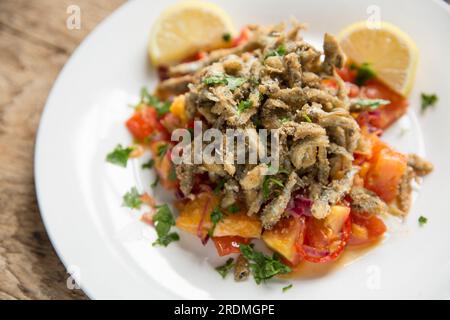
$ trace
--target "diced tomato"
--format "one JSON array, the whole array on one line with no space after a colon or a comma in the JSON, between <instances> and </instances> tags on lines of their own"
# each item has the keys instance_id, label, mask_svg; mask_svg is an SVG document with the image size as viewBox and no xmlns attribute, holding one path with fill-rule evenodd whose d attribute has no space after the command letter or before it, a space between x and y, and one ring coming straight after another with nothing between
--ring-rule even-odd
<instances>
[{"instance_id":1,"label":"diced tomato","mask_svg":"<svg viewBox=\"0 0 450 320\"><path fill-rule=\"evenodd\" d=\"M324 219L320 220L313 217L301 217L304 226L296 244L296 248L301 258L307 261L315 263L322 263L334 261L341 255L347 244L350 237L352 222L349 208L342 206L334 206L332 213L334 216L330 219ZM336 232L338 228L342 229Z\"/></svg>"},{"instance_id":2,"label":"diced tomato","mask_svg":"<svg viewBox=\"0 0 450 320\"><path fill-rule=\"evenodd\" d=\"M183 127L182 122L179 118L172 113L167 113L162 117L160 121L161 123L168 132L171 132L178 128L179 128Z\"/></svg>"},{"instance_id":3,"label":"diced tomato","mask_svg":"<svg viewBox=\"0 0 450 320\"><path fill-rule=\"evenodd\" d=\"M403 115L406 113L408 107L408 103L407 99L398 94L379 81L375 80L369 80L366 85L360 88L360 96L371 99L381 99L390 100L390 104L379 107L376 111L371 113L372 117L368 121L371 126L382 129L386 129ZM367 116L367 112L360 114L361 119L357 119L360 124L362 119Z\"/></svg>"},{"instance_id":4,"label":"diced tomato","mask_svg":"<svg viewBox=\"0 0 450 320\"><path fill-rule=\"evenodd\" d=\"M299 238L303 228L303 222L298 215L292 215L282 219L271 229L264 232L262 238L266 245L270 248L275 251L283 257L284 261L288 261L290 266L298 265L301 259L296 249L295 245Z\"/></svg>"},{"instance_id":5,"label":"diced tomato","mask_svg":"<svg viewBox=\"0 0 450 320\"><path fill-rule=\"evenodd\" d=\"M246 244L250 243L251 239L237 236L225 236L221 237L213 237L212 239L219 255L222 256L228 255L234 253L240 253L239 245L242 244Z\"/></svg>"},{"instance_id":6,"label":"diced tomato","mask_svg":"<svg viewBox=\"0 0 450 320\"><path fill-rule=\"evenodd\" d=\"M143 140L149 136L156 131L164 131L164 127L159 123L156 110L151 107L143 106L136 111L133 115L126 123L128 129L137 140Z\"/></svg>"},{"instance_id":7,"label":"diced tomato","mask_svg":"<svg viewBox=\"0 0 450 320\"><path fill-rule=\"evenodd\" d=\"M337 70L338 75L346 82L350 82L353 83L355 82L356 74L356 70L352 70L348 67L344 67L342 68Z\"/></svg>"},{"instance_id":8,"label":"diced tomato","mask_svg":"<svg viewBox=\"0 0 450 320\"><path fill-rule=\"evenodd\" d=\"M234 38L232 41L232 47L235 47L245 42L249 39L250 35L250 30L246 27L244 27L241 31L238 37Z\"/></svg>"},{"instance_id":9,"label":"diced tomato","mask_svg":"<svg viewBox=\"0 0 450 320\"><path fill-rule=\"evenodd\" d=\"M388 204L396 198L398 191L398 187L401 181L401 179L407 168L407 161L406 156L386 146L380 150L374 150L374 155L370 161L371 163L369 170L367 172L365 179L365 187L374 192Z\"/></svg>"},{"instance_id":10,"label":"diced tomato","mask_svg":"<svg viewBox=\"0 0 450 320\"><path fill-rule=\"evenodd\" d=\"M387 230L386 226L382 220L378 217L374 215L365 214L361 214L352 212L352 231L349 242L350 245L361 245L370 243L375 241L379 239Z\"/></svg>"},{"instance_id":11,"label":"diced tomato","mask_svg":"<svg viewBox=\"0 0 450 320\"><path fill-rule=\"evenodd\" d=\"M358 86L350 82L345 82L345 84L347 88L348 92L348 96L351 98L354 98L358 96L360 91L360 90Z\"/></svg>"},{"instance_id":12,"label":"diced tomato","mask_svg":"<svg viewBox=\"0 0 450 320\"><path fill-rule=\"evenodd\" d=\"M339 238L330 237L326 238L328 231L324 231L324 226L320 224L320 220L310 217L306 217L305 228L304 236L299 238L298 242L296 245L297 251L304 260L315 263L324 263L336 260L342 253L347 245L350 236L352 224L350 215L348 215L347 219L344 223ZM323 247L326 243L328 242L327 246ZM318 245L320 247L315 247L314 245ZM309 232L308 236L305 234ZM308 228L311 230L308 232Z\"/></svg>"},{"instance_id":13,"label":"diced tomato","mask_svg":"<svg viewBox=\"0 0 450 320\"><path fill-rule=\"evenodd\" d=\"M322 79L321 81L322 85L332 88L337 90L338 89L338 85L336 80L332 79Z\"/></svg>"}]
</instances>

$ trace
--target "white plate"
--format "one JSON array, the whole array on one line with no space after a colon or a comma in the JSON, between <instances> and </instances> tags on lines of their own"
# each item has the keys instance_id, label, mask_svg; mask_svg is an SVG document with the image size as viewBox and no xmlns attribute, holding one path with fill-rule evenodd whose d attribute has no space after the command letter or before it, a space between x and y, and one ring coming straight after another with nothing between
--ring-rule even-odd
<instances>
[{"instance_id":1,"label":"white plate","mask_svg":"<svg viewBox=\"0 0 450 320\"><path fill-rule=\"evenodd\" d=\"M148 186L153 177L140 169L139 162L135 160L125 169L105 163L105 155L118 143L127 144L132 141L123 124L132 111L127 104L137 102L140 88L144 85L155 86L156 78L147 61L146 48L149 29L163 8L173 1L154 1L136 0L129 1L98 26L84 41L69 60L57 80L48 99L38 133L35 162L36 185L41 213L53 244L63 262L79 281L90 298L143 298L156 299L175 298L296 299L317 298L450 298L450 216L447 211L450 176L449 172L450 106L449 92L450 52L448 37L450 26L449 8L441 1L324 1L273 0L243 1L215 1L231 14L238 27L248 23L274 23L294 17L311 25L305 37L320 46L323 32L336 33L347 24L367 18L374 4L380 9L381 19L394 23L413 37L420 50L420 62L409 113L386 136L388 141L403 151L412 151L424 154L436 165L436 172L426 178L407 221L395 226L384 243L357 260L320 277L288 280L295 286L284 294L280 288L288 282L277 280L258 286L252 280L236 284L232 279L222 280L212 267L220 261L210 243L205 249L194 237L182 233L181 241L166 248L151 247L155 231L138 221L139 213L121 207L122 195L133 186ZM423 115L418 114L421 91L437 93L440 99L437 107ZM426 226L418 227L418 215L426 215L430 219ZM410 128L402 137L400 133L405 126Z\"/></svg>"}]
</instances>

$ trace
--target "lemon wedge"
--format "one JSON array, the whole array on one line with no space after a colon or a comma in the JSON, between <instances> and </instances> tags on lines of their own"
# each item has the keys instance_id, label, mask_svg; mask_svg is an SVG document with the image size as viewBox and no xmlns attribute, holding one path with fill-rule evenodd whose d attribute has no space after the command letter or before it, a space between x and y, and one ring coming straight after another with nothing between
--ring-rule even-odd
<instances>
[{"instance_id":1,"label":"lemon wedge","mask_svg":"<svg viewBox=\"0 0 450 320\"><path fill-rule=\"evenodd\" d=\"M216 5L202 0L189 0L182 1L166 9L155 23L151 31L148 47L148 51L151 62L156 65L167 64L173 64L189 57L202 50L210 50L226 46L229 39L235 32L233 24L226 12Z\"/></svg>"},{"instance_id":2,"label":"lemon wedge","mask_svg":"<svg viewBox=\"0 0 450 320\"><path fill-rule=\"evenodd\" d=\"M364 63L369 63L370 67L376 74L377 78L397 92L405 96L409 93L414 83L416 68L418 60L418 50L414 42L411 37L397 27L389 23L385 22L380 22L380 28L369 28L366 22L362 21L348 26L337 36L342 49L350 61L360 65Z\"/></svg>"}]
</instances>

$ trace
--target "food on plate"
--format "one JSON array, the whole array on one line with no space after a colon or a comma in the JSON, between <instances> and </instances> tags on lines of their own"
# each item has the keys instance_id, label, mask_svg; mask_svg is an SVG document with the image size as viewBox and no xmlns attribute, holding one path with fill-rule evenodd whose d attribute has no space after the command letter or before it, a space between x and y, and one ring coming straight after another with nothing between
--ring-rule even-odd
<instances>
[{"instance_id":1,"label":"food on plate","mask_svg":"<svg viewBox=\"0 0 450 320\"><path fill-rule=\"evenodd\" d=\"M124 198L124 205L132 208L149 207L143 220L155 225L159 239L153 244L165 246L180 238L171 228L197 236L202 244L212 241L220 256L235 255L216 270L224 277L234 269L234 278L240 281L252 275L258 284L277 275L289 273L301 263L329 263L337 260L348 247L372 244L381 239L388 228L382 220L387 215L407 216L411 206L412 183L433 171L433 165L416 154L403 154L382 141L382 134L407 111L408 101L405 95L411 86L418 53L409 37L391 25L383 23L380 31L372 31L357 23L345 29L338 40L327 32L323 39L323 52L302 39L303 24L293 21L291 27L281 24L270 26L251 25L244 27L238 36L216 39L223 32L231 32L232 28L226 17L214 7L198 4L174 7L164 14L156 24L150 45L150 55L160 69L161 80L151 95L146 89L141 92L141 100L126 124L137 145L151 152L152 159L141 166L145 169L155 169L159 184L176 195L175 206L178 212L176 219L168 205L160 205L147 193L139 194L134 187ZM245 146L254 146L259 150L269 150L257 133L263 129L274 130L278 135L278 166L258 158L255 163L239 163L233 149L219 149L225 158L231 157L231 162L174 163L176 141L172 141L171 136L178 129L184 129L191 138L195 135L195 120L205 129L213 128L223 133L231 129L245 129L248 134ZM206 26L219 16L220 27L214 30L216 38L205 38L197 25L189 27L192 37L186 38L178 48L171 47L170 40L174 30L173 18L186 21L199 15ZM128 158L137 147L125 148L119 145L106 159L125 168ZM254 242L264 243L274 254L268 255L256 249ZM227 145L222 135L218 145ZM193 151L196 147L194 139L189 145ZM200 143L200 150L206 150L206 144ZM243 153L250 156L245 147Z\"/></svg>"}]
</instances>

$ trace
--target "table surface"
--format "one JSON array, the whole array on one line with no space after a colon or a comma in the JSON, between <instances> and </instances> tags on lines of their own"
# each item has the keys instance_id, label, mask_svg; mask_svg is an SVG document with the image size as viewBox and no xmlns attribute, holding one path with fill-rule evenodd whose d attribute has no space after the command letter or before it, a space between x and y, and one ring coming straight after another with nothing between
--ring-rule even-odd
<instances>
[{"instance_id":1,"label":"table surface","mask_svg":"<svg viewBox=\"0 0 450 320\"><path fill-rule=\"evenodd\" d=\"M41 220L36 199L33 172L33 167L35 136L42 110L51 87L61 68L84 37L104 18L120 5L125 0L0 0L0 201L0 299L87 299L80 289L69 290L67 286L69 276L53 249ZM77 5L80 10L80 29L69 30L66 23L70 15L67 7Z\"/></svg>"}]
</instances>

